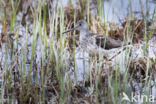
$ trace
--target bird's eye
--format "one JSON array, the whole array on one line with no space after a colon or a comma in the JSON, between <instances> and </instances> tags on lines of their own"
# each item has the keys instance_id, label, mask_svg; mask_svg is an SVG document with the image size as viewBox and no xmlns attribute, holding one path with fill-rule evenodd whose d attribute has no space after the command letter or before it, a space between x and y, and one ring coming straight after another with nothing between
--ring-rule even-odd
<instances>
[{"instance_id":1,"label":"bird's eye","mask_svg":"<svg viewBox=\"0 0 156 104\"><path fill-rule=\"evenodd\" d=\"M79 25L81 26L83 24L80 23Z\"/></svg>"}]
</instances>

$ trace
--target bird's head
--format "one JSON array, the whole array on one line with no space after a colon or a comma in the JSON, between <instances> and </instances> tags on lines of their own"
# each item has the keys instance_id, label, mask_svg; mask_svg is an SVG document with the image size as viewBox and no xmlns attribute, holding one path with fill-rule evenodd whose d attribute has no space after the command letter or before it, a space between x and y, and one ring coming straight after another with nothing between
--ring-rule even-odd
<instances>
[{"instance_id":1,"label":"bird's head","mask_svg":"<svg viewBox=\"0 0 156 104\"><path fill-rule=\"evenodd\" d=\"M89 30L87 22L84 20L79 20L74 27L74 28L68 30L63 33L63 34L68 32L76 30L80 31L84 31L88 32Z\"/></svg>"}]
</instances>

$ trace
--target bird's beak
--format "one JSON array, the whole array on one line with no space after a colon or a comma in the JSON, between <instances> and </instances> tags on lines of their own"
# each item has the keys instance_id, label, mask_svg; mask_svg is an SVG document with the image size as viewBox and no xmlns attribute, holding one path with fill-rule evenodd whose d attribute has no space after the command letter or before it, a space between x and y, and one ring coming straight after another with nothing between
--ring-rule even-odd
<instances>
[{"instance_id":1,"label":"bird's beak","mask_svg":"<svg viewBox=\"0 0 156 104\"><path fill-rule=\"evenodd\" d=\"M77 26L75 26L75 27L64 32L62 33L64 34L75 30L79 27Z\"/></svg>"}]
</instances>

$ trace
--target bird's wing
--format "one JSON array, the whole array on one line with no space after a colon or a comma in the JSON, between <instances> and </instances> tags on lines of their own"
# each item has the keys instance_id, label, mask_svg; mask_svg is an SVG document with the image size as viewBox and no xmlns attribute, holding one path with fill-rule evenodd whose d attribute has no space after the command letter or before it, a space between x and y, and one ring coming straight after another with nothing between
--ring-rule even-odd
<instances>
[{"instance_id":1,"label":"bird's wing","mask_svg":"<svg viewBox=\"0 0 156 104\"><path fill-rule=\"evenodd\" d=\"M96 35L95 37L96 45L102 48L106 49L110 49L120 47L122 46L122 41L113 39L109 37L105 37L104 35Z\"/></svg>"}]
</instances>

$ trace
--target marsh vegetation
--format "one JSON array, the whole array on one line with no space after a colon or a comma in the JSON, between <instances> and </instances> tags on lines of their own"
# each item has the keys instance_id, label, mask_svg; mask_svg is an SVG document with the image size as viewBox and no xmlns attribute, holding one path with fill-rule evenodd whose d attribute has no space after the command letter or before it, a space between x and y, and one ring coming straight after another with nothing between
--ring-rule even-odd
<instances>
[{"instance_id":1,"label":"marsh vegetation","mask_svg":"<svg viewBox=\"0 0 156 104\"><path fill-rule=\"evenodd\" d=\"M0 103L5 104L83 104L118 104L143 103L156 102L156 42L156 17L155 12L156 4L155 0L78 0L1 0L0 3L0 77ZM113 38L113 39L123 41L129 45L118 48L107 50L108 55L104 57L100 54L96 56L91 56L86 52L79 48L79 31L71 32L67 34L61 34L65 31L74 27L77 22L82 19L88 22L90 32L102 34L105 36ZM146 95L147 99L140 100L137 98L134 100L130 98L133 96L137 96ZM126 95L129 99L125 99Z\"/></svg>"}]
</instances>

